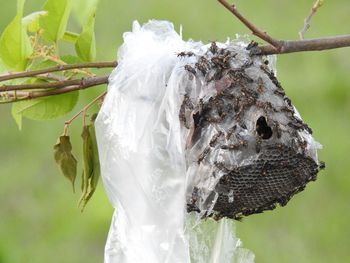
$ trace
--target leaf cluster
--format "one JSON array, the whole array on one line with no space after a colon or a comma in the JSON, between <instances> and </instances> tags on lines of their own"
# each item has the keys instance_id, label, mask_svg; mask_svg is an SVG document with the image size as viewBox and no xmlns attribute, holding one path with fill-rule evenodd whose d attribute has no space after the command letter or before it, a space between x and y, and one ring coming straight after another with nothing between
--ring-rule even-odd
<instances>
[{"instance_id":1,"label":"leaf cluster","mask_svg":"<svg viewBox=\"0 0 350 263\"><path fill-rule=\"evenodd\" d=\"M47 0L40 10L24 16L24 10L25 0L17 0L17 11L15 16L0 35L0 75L9 75L15 72L21 72L44 69L52 67L81 63L93 62L96 58L95 21L96 10L99 0ZM46 83L72 82L82 81L86 78L96 76L90 70L79 68L17 79L0 81L0 103L12 102L12 115L21 130L23 117L34 120L48 120L63 116L72 111L78 102L79 90L59 95L35 98L30 97L31 92L43 92L53 90L50 86L44 89L40 88ZM78 168L78 163L72 152L72 146L68 132L68 127L74 119L83 113L84 122L82 135L83 159L82 185L81 186L82 194L79 204L82 210L90 199L96 188L100 174L100 169L97 146L94 128L94 117L89 124L85 124L86 110L98 100L95 100L73 117L70 121L66 122L63 135L59 137L57 142L54 146L54 158L61 173L73 184L73 191ZM59 48L64 42L74 46L75 54L69 55L62 55ZM81 27L81 32L77 33L68 30L70 18L75 18ZM9 86L30 84L30 89L10 91L6 90Z\"/></svg>"},{"instance_id":2,"label":"leaf cluster","mask_svg":"<svg viewBox=\"0 0 350 263\"><path fill-rule=\"evenodd\" d=\"M41 10L24 16L24 8L25 0L17 0L17 14L4 30L0 37L0 74L38 69L43 69L52 66L94 61L96 57L96 45L94 28L95 22L95 16L98 0L89 0L85 1L81 0L47 0ZM22 122L22 116L34 120L48 120L62 116L72 111L78 100L79 95L78 91L53 97L37 98L13 103L12 114L20 129ZM2 84L7 85L12 84L35 83L50 82L60 80L66 80L78 77L92 76L94 74L86 70L72 70L54 74L47 74L47 76L38 76L29 78L12 80ZM9 102L16 101L20 98L26 98L28 92L24 95L20 92L0 92L0 102ZM76 54L67 56L61 55L59 51L60 44L65 42L74 45ZM71 17L75 17L79 22L82 28L80 33L72 32L68 30L68 23Z\"/></svg>"},{"instance_id":3,"label":"leaf cluster","mask_svg":"<svg viewBox=\"0 0 350 263\"><path fill-rule=\"evenodd\" d=\"M82 195L79 201L79 205L82 211L94 193L96 189L100 175L100 167L98 151L95 133L94 122L97 114L94 113L89 124L83 126L83 130L81 136L83 143L83 166L81 180L81 187ZM75 192L75 182L77 175L77 161L72 152L72 144L68 135L63 134L63 135L59 137L57 142L54 146L54 158L63 176L67 178L72 184L73 188L73 192Z\"/></svg>"}]
</instances>

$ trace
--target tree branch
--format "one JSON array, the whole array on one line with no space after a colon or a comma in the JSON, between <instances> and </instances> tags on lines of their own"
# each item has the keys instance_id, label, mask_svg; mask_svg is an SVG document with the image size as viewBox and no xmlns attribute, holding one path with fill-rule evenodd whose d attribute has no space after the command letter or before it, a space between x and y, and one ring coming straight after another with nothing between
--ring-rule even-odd
<instances>
[{"instance_id":1,"label":"tree branch","mask_svg":"<svg viewBox=\"0 0 350 263\"><path fill-rule=\"evenodd\" d=\"M8 80L15 79L30 77L54 72L70 70L74 69L91 68L113 68L117 66L117 61L112 61L114 62L95 62L78 64L74 64L60 65L44 69L14 73L9 73L5 75L0 76L0 82Z\"/></svg>"},{"instance_id":2,"label":"tree branch","mask_svg":"<svg viewBox=\"0 0 350 263\"><path fill-rule=\"evenodd\" d=\"M88 82L95 78L93 77L91 78L85 78L69 80L62 80L54 82L39 83L29 84L8 85L4 85L0 86L0 92L15 91L25 90L42 89L62 88L67 86L78 85L84 86L86 82ZM104 76L103 78L108 78L108 76Z\"/></svg>"},{"instance_id":3,"label":"tree branch","mask_svg":"<svg viewBox=\"0 0 350 263\"><path fill-rule=\"evenodd\" d=\"M261 39L270 44L271 45L262 46L257 48L253 50L253 54L258 55L262 55L281 54L297 52L308 51L318 51L339 48L346 47L350 47L350 35L337 36L331 37L322 38L305 40L294 40L296 41L288 40L277 40L268 35L266 32L263 32L253 25L244 17L237 10L235 5L231 5L225 0L217 0L246 26L252 31L252 33Z\"/></svg>"},{"instance_id":4,"label":"tree branch","mask_svg":"<svg viewBox=\"0 0 350 263\"><path fill-rule=\"evenodd\" d=\"M11 103L19 101L26 100L43 97L52 96L58 95L71 92L85 89L90 87L108 83L108 76L104 76L102 77L92 77L84 79L83 81L79 80L81 82L77 85L74 85L62 87L62 88L46 90L44 91L28 91L30 92L17 91L17 90L9 92L6 92L6 96L7 96L14 99L1 102L0 103L4 104L5 103Z\"/></svg>"}]
</instances>

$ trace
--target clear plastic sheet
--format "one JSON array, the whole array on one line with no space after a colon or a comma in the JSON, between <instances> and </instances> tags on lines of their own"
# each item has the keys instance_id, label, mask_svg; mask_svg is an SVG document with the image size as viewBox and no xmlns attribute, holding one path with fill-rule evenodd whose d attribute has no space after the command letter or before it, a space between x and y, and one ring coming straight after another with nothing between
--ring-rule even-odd
<instances>
[{"instance_id":1,"label":"clear plastic sheet","mask_svg":"<svg viewBox=\"0 0 350 263\"><path fill-rule=\"evenodd\" d=\"M240 242L235 236L233 222L226 219L217 222L210 219L199 221L197 214L186 215L186 201L195 181L192 171L188 171L189 154L186 140L189 136L190 130L183 128L179 120L180 107L187 88L191 89L196 99L209 97L212 91L210 87L204 86L194 78L189 78L184 66L195 61L193 57L178 57L178 52L189 51L201 55L210 47L199 42L183 41L181 36L177 34L171 23L164 21L150 21L141 27L136 21L133 25L133 31L124 34L124 43L118 51L118 66L111 75L107 94L96 121L96 131L100 157L103 184L110 200L115 209L105 250L105 263L206 263L253 262L254 256L248 251L241 248Z\"/></svg>"}]
</instances>

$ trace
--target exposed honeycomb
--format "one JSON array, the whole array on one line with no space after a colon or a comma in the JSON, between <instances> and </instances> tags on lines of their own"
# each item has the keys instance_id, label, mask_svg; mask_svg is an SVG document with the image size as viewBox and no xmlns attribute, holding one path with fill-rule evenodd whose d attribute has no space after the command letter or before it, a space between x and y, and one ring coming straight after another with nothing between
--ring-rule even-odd
<instances>
[{"instance_id":1,"label":"exposed honeycomb","mask_svg":"<svg viewBox=\"0 0 350 263\"><path fill-rule=\"evenodd\" d=\"M293 195L303 190L308 182L316 180L316 176L318 171L318 165L311 158L295 152L291 148L281 145L272 145L264 148L258 160L250 165L238 167L230 171L225 169L224 174L220 179L215 188L215 192L218 196L211 215L217 218L226 217L238 219L242 216L259 213L276 208L276 203L284 207ZM194 204L188 206L190 210L199 211ZM196 199L195 192L192 200Z\"/></svg>"}]
</instances>

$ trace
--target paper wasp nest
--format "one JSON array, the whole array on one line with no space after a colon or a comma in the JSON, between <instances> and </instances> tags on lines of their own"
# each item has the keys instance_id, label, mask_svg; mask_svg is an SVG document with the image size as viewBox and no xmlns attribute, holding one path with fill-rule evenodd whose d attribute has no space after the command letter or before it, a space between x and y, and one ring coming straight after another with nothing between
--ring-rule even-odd
<instances>
[{"instance_id":1,"label":"paper wasp nest","mask_svg":"<svg viewBox=\"0 0 350 263\"><path fill-rule=\"evenodd\" d=\"M239 45L223 45L219 47L214 42L203 55L196 55L191 52L180 53L179 57L190 57L192 61L184 67L188 72L188 77L192 83L185 91L179 115L182 126L188 130L186 142L186 153L188 166L187 175L193 180L188 191L187 210L199 212L204 217L212 216L217 219L224 217L239 219L241 217L274 209L278 203L284 207L293 195L303 190L308 182L316 180L317 172L325 165L317 161L317 149L321 147L312 137L312 130L300 117L269 66L268 61L259 56L250 56L250 50L258 47L253 42L247 46Z\"/></svg>"}]
</instances>

